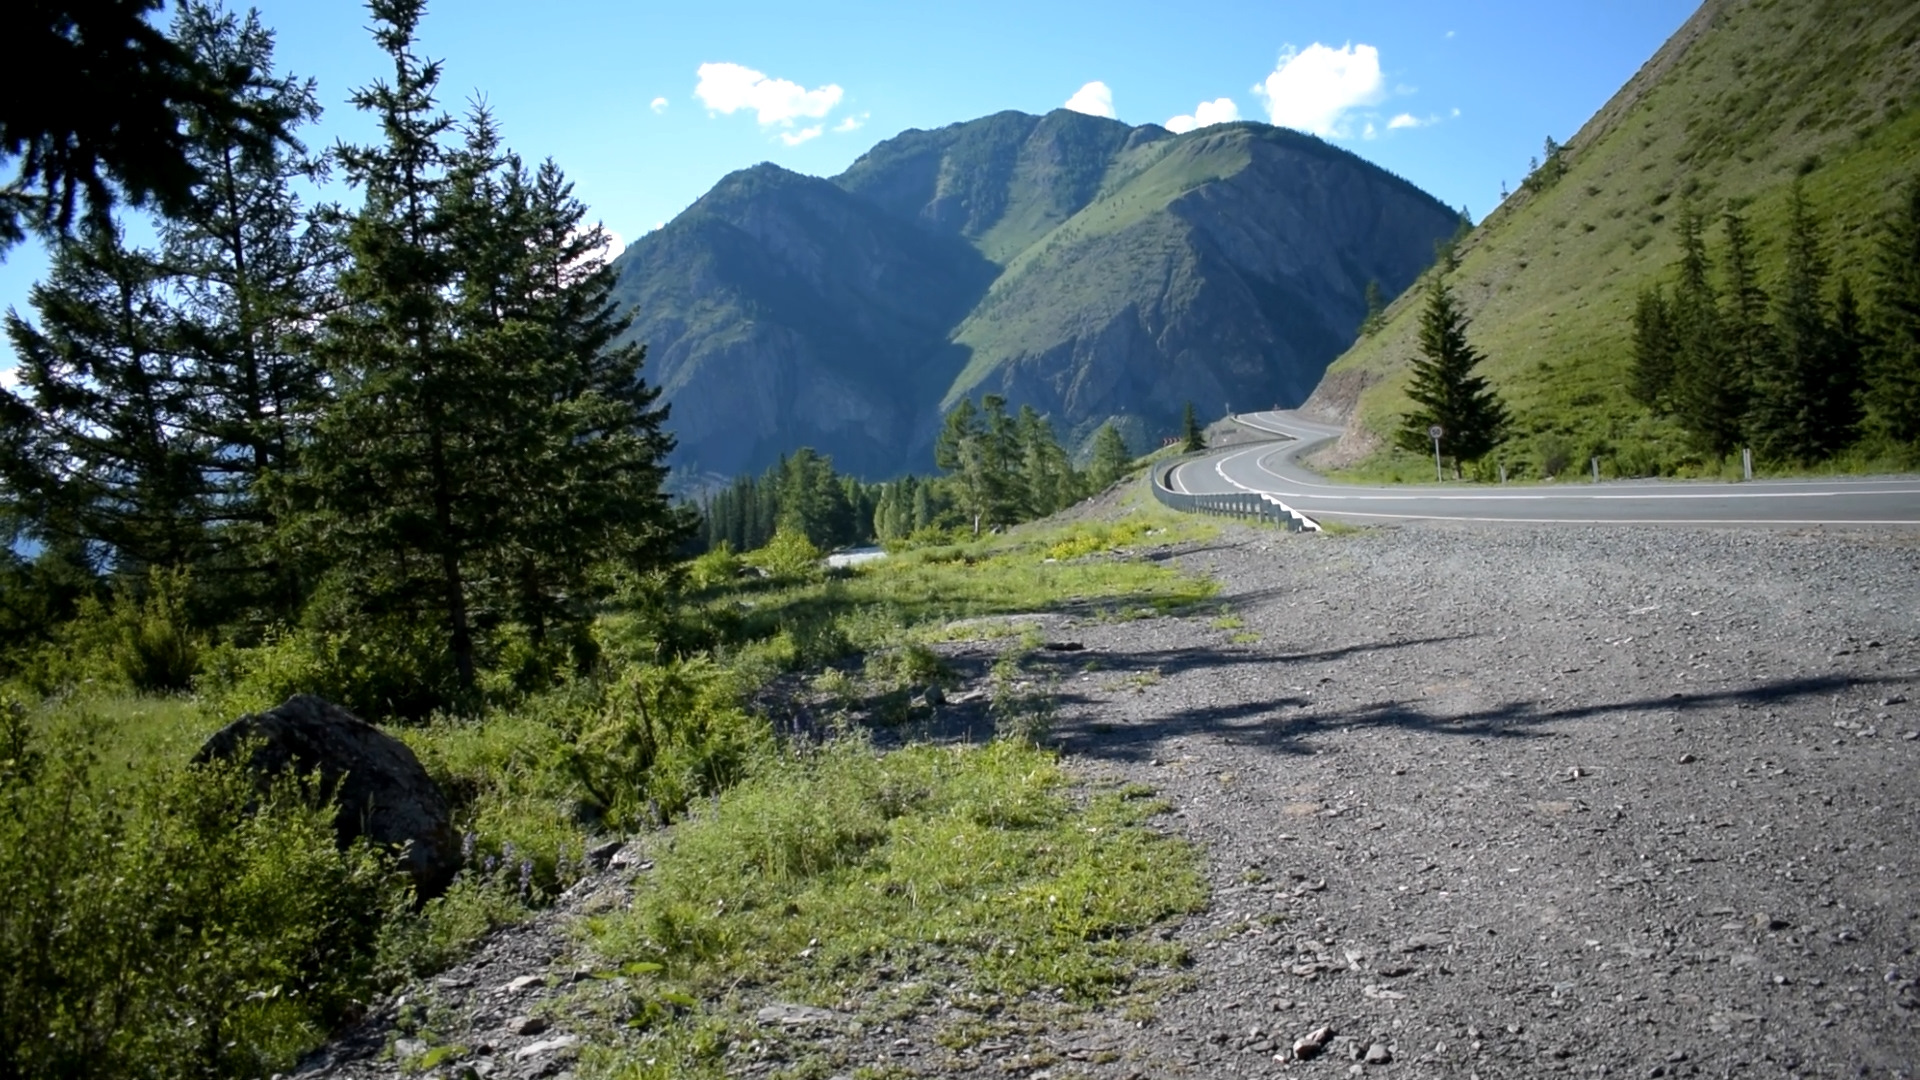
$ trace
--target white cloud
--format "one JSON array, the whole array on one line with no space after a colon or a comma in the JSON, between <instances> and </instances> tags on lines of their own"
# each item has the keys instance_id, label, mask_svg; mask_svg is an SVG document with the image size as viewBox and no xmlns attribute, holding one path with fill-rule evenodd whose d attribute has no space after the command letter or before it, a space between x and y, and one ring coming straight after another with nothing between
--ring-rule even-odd
<instances>
[{"instance_id":1,"label":"white cloud","mask_svg":"<svg viewBox=\"0 0 1920 1080\"><path fill-rule=\"evenodd\" d=\"M1444 35L1444 39L1452 39L1456 36L1456 32L1453 30L1448 30Z\"/></svg>"},{"instance_id":2,"label":"white cloud","mask_svg":"<svg viewBox=\"0 0 1920 1080\"><path fill-rule=\"evenodd\" d=\"M734 63L706 63L697 68L698 80L694 93L710 111L729 114L745 109L754 111L761 126L792 127L796 119L822 119L842 100L844 92L838 85L828 84L811 90L788 80L771 78L761 72Z\"/></svg>"},{"instance_id":3,"label":"white cloud","mask_svg":"<svg viewBox=\"0 0 1920 1080\"><path fill-rule=\"evenodd\" d=\"M1401 113L1391 118L1387 126L1391 130L1410 128L1417 128L1430 121L1423 121L1409 113Z\"/></svg>"},{"instance_id":4,"label":"white cloud","mask_svg":"<svg viewBox=\"0 0 1920 1080\"><path fill-rule=\"evenodd\" d=\"M654 113L659 114L664 113L667 109L669 105L668 98L661 96L652 100L649 107Z\"/></svg>"},{"instance_id":5,"label":"white cloud","mask_svg":"<svg viewBox=\"0 0 1920 1080\"><path fill-rule=\"evenodd\" d=\"M862 114L858 117L850 116L846 117L838 124L834 126L832 130L837 133L851 132L860 129L870 117L870 112Z\"/></svg>"},{"instance_id":6,"label":"white cloud","mask_svg":"<svg viewBox=\"0 0 1920 1080\"><path fill-rule=\"evenodd\" d=\"M1064 108L1085 114L1112 119L1116 118L1111 90L1103 81L1093 81L1084 85L1064 103Z\"/></svg>"},{"instance_id":7,"label":"white cloud","mask_svg":"<svg viewBox=\"0 0 1920 1080\"><path fill-rule=\"evenodd\" d=\"M1234 122L1242 119L1236 104L1229 98L1222 97L1213 101L1199 103L1193 114L1176 116L1168 120L1164 126L1169 130L1177 134L1216 124Z\"/></svg>"},{"instance_id":8,"label":"white cloud","mask_svg":"<svg viewBox=\"0 0 1920 1080\"><path fill-rule=\"evenodd\" d=\"M1349 44L1337 50L1317 42L1298 52L1288 45L1274 71L1252 90L1265 102L1272 122L1321 136L1345 137L1348 133L1347 114L1358 108L1380 102L1385 96L1378 51L1374 46Z\"/></svg>"},{"instance_id":9,"label":"white cloud","mask_svg":"<svg viewBox=\"0 0 1920 1080\"><path fill-rule=\"evenodd\" d=\"M814 125L797 131L784 131L779 134L780 139L787 147L794 147L820 136L824 130L824 125Z\"/></svg>"},{"instance_id":10,"label":"white cloud","mask_svg":"<svg viewBox=\"0 0 1920 1080\"><path fill-rule=\"evenodd\" d=\"M10 391L15 390L19 387L20 383L19 371L17 366L0 367L0 386Z\"/></svg>"}]
</instances>

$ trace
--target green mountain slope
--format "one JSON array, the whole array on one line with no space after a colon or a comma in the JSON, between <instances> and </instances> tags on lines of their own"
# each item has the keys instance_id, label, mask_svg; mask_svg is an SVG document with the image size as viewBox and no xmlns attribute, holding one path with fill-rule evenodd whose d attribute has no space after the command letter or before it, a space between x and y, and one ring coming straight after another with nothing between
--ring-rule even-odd
<instances>
[{"instance_id":1,"label":"green mountain slope","mask_svg":"<svg viewBox=\"0 0 1920 1080\"><path fill-rule=\"evenodd\" d=\"M1434 241L1457 228L1457 216L1411 185L1315 138L1260 124L1235 124L1129 146L1117 158L1095 198L1016 257L955 334L970 360L942 404L988 389L1038 406L1079 427L1132 411L1164 426L1186 400L1207 410L1299 402L1314 385L1324 362L1347 344L1365 313L1365 288L1370 279L1396 287L1431 261Z\"/></svg>"},{"instance_id":2,"label":"green mountain slope","mask_svg":"<svg viewBox=\"0 0 1920 1080\"><path fill-rule=\"evenodd\" d=\"M1875 223L1893 204L1896 188L1920 171L1920 10L1900 0L1711 0L1565 146L1566 173L1543 189L1515 192L1465 240L1451 282L1473 320L1469 337L1490 357L1484 369L1516 413L1518 438L1502 452L1509 462L1539 472L1548 459L1602 456L1607 467L1630 473L1684 461L1684 440L1672 422L1652 417L1626 395L1632 309L1642 288L1669 280L1679 249L1673 225L1688 202L1709 217L1709 254L1720 251L1719 213L1730 207L1747 216L1766 287L1780 278L1788 193L1796 175L1825 230L1832 265L1860 286ZM1325 464L1381 463L1385 438L1407 405L1403 387L1417 332L1419 290L1413 289L1389 308L1387 325L1333 363L1306 407L1349 424L1347 436L1323 458Z\"/></svg>"},{"instance_id":3,"label":"green mountain slope","mask_svg":"<svg viewBox=\"0 0 1920 1080\"><path fill-rule=\"evenodd\" d=\"M631 337L650 346L649 375L667 391L681 472L720 476L763 467L782 452L812 444L849 471L876 477L927 466L943 410L964 394L1003 393L1016 408L1030 403L1077 437L1118 416L1136 443L1174 428L1186 399L1212 414L1224 404L1298 403L1362 320L1367 281L1400 289L1431 260L1434 241L1457 228L1457 215L1411 185L1312 137L1250 123L1182 135L1059 110L1043 117L1007 112L933 131L911 131L879 144L831 182L764 165L729 176L669 226L636 242L617 262L620 298L637 309Z\"/></svg>"}]
</instances>

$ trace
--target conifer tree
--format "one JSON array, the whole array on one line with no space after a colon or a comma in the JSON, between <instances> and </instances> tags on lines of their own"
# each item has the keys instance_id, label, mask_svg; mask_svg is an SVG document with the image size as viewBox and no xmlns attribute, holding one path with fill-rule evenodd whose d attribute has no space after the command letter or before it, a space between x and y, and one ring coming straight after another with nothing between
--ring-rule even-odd
<instances>
[{"instance_id":1,"label":"conifer tree","mask_svg":"<svg viewBox=\"0 0 1920 1080\"><path fill-rule=\"evenodd\" d=\"M1632 325L1633 358L1630 373L1629 392L1633 398L1657 414L1668 412L1670 405L1669 399L1678 349L1672 309L1663 291L1657 286L1642 292L1637 300Z\"/></svg>"},{"instance_id":2,"label":"conifer tree","mask_svg":"<svg viewBox=\"0 0 1920 1080\"><path fill-rule=\"evenodd\" d=\"M1852 440L1854 422L1852 410L1857 358L1844 344L1822 298L1827 269L1816 226L1797 182L1791 192L1786 253L1786 270L1778 306L1777 339L1755 372L1753 405L1750 417L1752 438L1763 455L1775 461L1808 462L1823 459Z\"/></svg>"},{"instance_id":3,"label":"conifer tree","mask_svg":"<svg viewBox=\"0 0 1920 1080\"><path fill-rule=\"evenodd\" d=\"M1897 447L1920 448L1920 177L1915 177L1901 192L1899 203L1882 227L1874 263L1868 351L1868 375L1864 395L1867 430L1881 442Z\"/></svg>"},{"instance_id":4,"label":"conifer tree","mask_svg":"<svg viewBox=\"0 0 1920 1080\"><path fill-rule=\"evenodd\" d=\"M1379 282L1375 279L1369 279L1365 288L1364 301L1366 312L1359 329L1359 336L1366 337L1373 335L1384 325L1384 300Z\"/></svg>"},{"instance_id":5,"label":"conifer tree","mask_svg":"<svg viewBox=\"0 0 1920 1080\"><path fill-rule=\"evenodd\" d=\"M183 364L172 347L163 271L154 252L127 247L118 228L87 225L56 248L48 279L29 292L36 323L9 311L5 325L19 362L20 396L0 388L0 400L18 423L6 441L3 469L9 504L41 539L100 545L108 569L142 580L148 568L191 567L207 557L214 499L198 467L205 455L186 422L192 393Z\"/></svg>"},{"instance_id":6,"label":"conifer tree","mask_svg":"<svg viewBox=\"0 0 1920 1080\"><path fill-rule=\"evenodd\" d=\"M1484 377L1472 373L1484 358L1466 341L1467 320L1442 277L1436 274L1429 289L1419 337L1420 357L1413 361L1408 395L1419 408L1405 416L1396 437L1401 446L1418 451L1431 449L1430 427L1437 425L1442 429L1441 446L1458 464L1478 461L1507 438L1508 412Z\"/></svg>"},{"instance_id":7,"label":"conifer tree","mask_svg":"<svg viewBox=\"0 0 1920 1080\"><path fill-rule=\"evenodd\" d=\"M1119 480L1132 467L1133 455L1121 434L1112 422L1108 421L1101 426L1094 436L1088 472L1090 485L1094 491L1103 491Z\"/></svg>"},{"instance_id":8,"label":"conifer tree","mask_svg":"<svg viewBox=\"0 0 1920 1080\"><path fill-rule=\"evenodd\" d=\"M1737 447L1743 431L1747 399L1746 388L1730 360L1719 305L1710 278L1710 265L1705 251L1703 223L1695 210L1683 209L1678 224L1682 249L1679 273L1669 310L1676 349L1670 393L1674 416L1702 450L1721 457Z\"/></svg>"},{"instance_id":9,"label":"conifer tree","mask_svg":"<svg viewBox=\"0 0 1920 1080\"><path fill-rule=\"evenodd\" d=\"M1198 422L1192 401L1188 401L1185 405L1183 416L1183 434L1182 451L1188 453L1203 451L1206 447L1203 430Z\"/></svg>"},{"instance_id":10,"label":"conifer tree","mask_svg":"<svg viewBox=\"0 0 1920 1080\"><path fill-rule=\"evenodd\" d=\"M311 329L324 305L337 246L294 194L293 182L325 174L295 141L261 141L239 137L214 117L189 108L190 160L200 178L181 213L161 221L161 252L169 287L174 333L191 388L186 422L206 451L198 464L216 507L217 575L227 587L223 605L260 603L269 618L291 619L302 598L296 567L278 550L276 502L267 491L272 478L292 471L309 421L325 393L312 354ZM243 18L195 4L185 7L175 22L172 35L198 62L216 69L243 68L254 73L240 100L288 134L320 116L313 82L273 73L273 36L252 12ZM199 582L209 586L214 575L202 573Z\"/></svg>"}]
</instances>

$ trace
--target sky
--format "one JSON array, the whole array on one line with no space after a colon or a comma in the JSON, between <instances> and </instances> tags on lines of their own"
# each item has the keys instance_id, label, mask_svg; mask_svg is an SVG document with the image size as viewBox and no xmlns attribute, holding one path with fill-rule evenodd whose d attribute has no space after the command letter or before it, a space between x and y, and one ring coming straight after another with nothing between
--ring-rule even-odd
<instances>
[{"instance_id":1,"label":"sky","mask_svg":"<svg viewBox=\"0 0 1920 1080\"><path fill-rule=\"evenodd\" d=\"M972 0L966 4L736 0L723 5L652 0L436 0L420 26L418 52L443 62L440 101L455 114L484 99L509 145L529 161L554 158L598 221L625 243L673 218L729 172L767 160L809 175L834 176L879 141L911 128L935 128L1010 109L1039 114L1060 107L1180 130L1241 118L1307 130L1402 176L1479 221L1523 177L1547 136L1565 142L1693 12L1693 0L1376 1L1365 5L1284 0L1220 0L1204 5L1104 0ZM366 8L346 0L260 0L254 5L276 33L279 69L316 79L325 116L299 135L313 148L372 140L376 129L348 103L353 89L391 75L388 63L372 42ZM9 251L0 265L0 306L27 312L27 290L45 273L45 254L30 243ZM11 367L11 351L0 341L0 368ZM327 193L350 204L352 191Z\"/></svg>"}]
</instances>

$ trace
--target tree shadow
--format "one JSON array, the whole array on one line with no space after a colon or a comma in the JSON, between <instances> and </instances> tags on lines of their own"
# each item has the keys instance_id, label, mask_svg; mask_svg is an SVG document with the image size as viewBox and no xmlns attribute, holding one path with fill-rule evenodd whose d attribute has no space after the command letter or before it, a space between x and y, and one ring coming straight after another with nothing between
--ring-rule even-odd
<instances>
[{"instance_id":1,"label":"tree shadow","mask_svg":"<svg viewBox=\"0 0 1920 1080\"><path fill-rule=\"evenodd\" d=\"M1263 701L1208 705L1179 709L1144 721L1106 721L1090 714L1058 726L1053 743L1066 752L1096 758L1133 762L1151 758L1162 741L1198 734L1230 734L1236 744L1282 755L1307 755L1323 749L1309 745L1309 738L1324 731L1354 728L1395 729L1442 736L1505 739L1539 739L1553 725L1605 714L1687 711L1730 705L1760 706L1790 704L1858 687L1902 681L1890 676L1823 675L1770 680L1747 687L1548 707L1540 701L1514 700L1464 713L1443 713L1413 701L1378 702L1324 714L1287 713L1313 704L1306 696L1283 696ZM1063 705L1096 708L1102 701L1068 692L1058 698Z\"/></svg>"}]
</instances>

